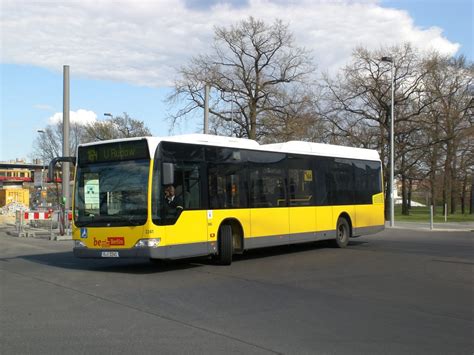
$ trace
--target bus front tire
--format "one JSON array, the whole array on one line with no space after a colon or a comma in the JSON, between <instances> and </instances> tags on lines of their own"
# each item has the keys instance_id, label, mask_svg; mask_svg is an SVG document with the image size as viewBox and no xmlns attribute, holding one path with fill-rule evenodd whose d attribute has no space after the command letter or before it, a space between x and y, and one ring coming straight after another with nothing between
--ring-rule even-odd
<instances>
[{"instance_id":1,"label":"bus front tire","mask_svg":"<svg viewBox=\"0 0 474 355\"><path fill-rule=\"evenodd\" d=\"M336 233L336 240L333 241L333 245L338 248L344 248L348 245L350 234L350 227L348 222L346 218L342 217L340 217L337 222Z\"/></svg>"},{"instance_id":2,"label":"bus front tire","mask_svg":"<svg viewBox=\"0 0 474 355\"><path fill-rule=\"evenodd\" d=\"M233 246L233 242L232 227L229 225L221 225L218 238L218 251L217 260L220 265L230 265L232 262Z\"/></svg>"}]
</instances>

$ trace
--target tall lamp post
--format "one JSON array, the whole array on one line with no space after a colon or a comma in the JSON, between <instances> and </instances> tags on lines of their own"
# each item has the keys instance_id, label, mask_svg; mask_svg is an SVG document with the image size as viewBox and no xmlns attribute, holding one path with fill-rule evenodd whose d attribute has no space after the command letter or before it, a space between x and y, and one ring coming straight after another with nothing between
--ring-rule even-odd
<instances>
[{"instance_id":1,"label":"tall lamp post","mask_svg":"<svg viewBox=\"0 0 474 355\"><path fill-rule=\"evenodd\" d=\"M45 200L43 194L45 189L44 188L44 162L42 158L41 163L42 166L41 171L41 207L45 207ZM45 133L47 132L43 129L38 129L37 132L38 133L41 135L47 134Z\"/></svg>"},{"instance_id":2,"label":"tall lamp post","mask_svg":"<svg viewBox=\"0 0 474 355\"><path fill-rule=\"evenodd\" d=\"M394 62L393 57L384 56L380 60L384 62L389 62L391 65L391 107L390 130L390 227L394 227L394 118L395 120L394 113Z\"/></svg>"},{"instance_id":3,"label":"tall lamp post","mask_svg":"<svg viewBox=\"0 0 474 355\"><path fill-rule=\"evenodd\" d=\"M206 82L205 85L204 110L204 122L203 127L204 125L203 132L205 134L209 134L209 101L210 87L209 83Z\"/></svg>"}]
</instances>

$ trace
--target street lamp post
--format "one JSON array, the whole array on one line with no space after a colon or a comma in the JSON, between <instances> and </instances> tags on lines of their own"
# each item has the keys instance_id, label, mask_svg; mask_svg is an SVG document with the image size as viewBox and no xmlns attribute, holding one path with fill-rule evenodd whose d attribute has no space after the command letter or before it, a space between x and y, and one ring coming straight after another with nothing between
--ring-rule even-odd
<instances>
[{"instance_id":1,"label":"street lamp post","mask_svg":"<svg viewBox=\"0 0 474 355\"><path fill-rule=\"evenodd\" d=\"M394 227L394 119L395 121L394 112L394 62L393 57L382 57L381 61L385 62L389 62L391 65L391 107L390 130L390 227Z\"/></svg>"},{"instance_id":2,"label":"street lamp post","mask_svg":"<svg viewBox=\"0 0 474 355\"><path fill-rule=\"evenodd\" d=\"M43 194L44 190L45 190L44 185L44 162L42 158L41 163L42 161L41 174L41 207L43 207L45 206L45 202ZM46 134L46 131L43 129L38 129L37 132L38 133L42 135Z\"/></svg>"},{"instance_id":3,"label":"street lamp post","mask_svg":"<svg viewBox=\"0 0 474 355\"><path fill-rule=\"evenodd\" d=\"M63 68L63 144L62 148L63 158L70 157L70 84L69 65L64 65ZM63 218L61 223L62 229L61 234L63 236L69 223L68 216L69 210L71 209L70 178L70 164L68 161L64 161L62 165L62 195L63 205L62 209L63 213Z\"/></svg>"},{"instance_id":4,"label":"street lamp post","mask_svg":"<svg viewBox=\"0 0 474 355\"><path fill-rule=\"evenodd\" d=\"M105 113L102 115L107 116L111 118L113 118L113 115L110 113Z\"/></svg>"},{"instance_id":5,"label":"street lamp post","mask_svg":"<svg viewBox=\"0 0 474 355\"><path fill-rule=\"evenodd\" d=\"M203 127L204 125L203 132L205 134L209 134L209 101L210 87L209 83L206 82L205 84L205 88L204 107L204 122Z\"/></svg>"}]
</instances>

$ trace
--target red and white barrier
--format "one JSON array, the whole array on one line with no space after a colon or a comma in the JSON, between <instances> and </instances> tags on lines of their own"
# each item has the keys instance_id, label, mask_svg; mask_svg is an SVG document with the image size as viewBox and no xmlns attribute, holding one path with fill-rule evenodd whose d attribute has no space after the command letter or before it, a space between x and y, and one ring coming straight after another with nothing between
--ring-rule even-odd
<instances>
[{"instance_id":1,"label":"red and white barrier","mask_svg":"<svg viewBox=\"0 0 474 355\"><path fill-rule=\"evenodd\" d=\"M47 220L51 218L51 213L49 212L24 212L24 220Z\"/></svg>"},{"instance_id":2,"label":"red and white barrier","mask_svg":"<svg viewBox=\"0 0 474 355\"><path fill-rule=\"evenodd\" d=\"M29 212L24 212L24 220L47 220L51 218L53 214L58 212L51 212L53 211L45 212L37 212L31 211ZM72 212L68 212L68 220L71 221L72 219Z\"/></svg>"}]
</instances>

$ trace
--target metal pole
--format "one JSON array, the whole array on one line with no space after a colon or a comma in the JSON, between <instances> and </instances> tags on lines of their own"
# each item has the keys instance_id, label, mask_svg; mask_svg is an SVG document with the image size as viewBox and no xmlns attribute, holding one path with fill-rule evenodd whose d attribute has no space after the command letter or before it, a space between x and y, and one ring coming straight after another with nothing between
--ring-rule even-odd
<instances>
[{"instance_id":1,"label":"metal pole","mask_svg":"<svg viewBox=\"0 0 474 355\"><path fill-rule=\"evenodd\" d=\"M208 134L209 132L209 97L210 87L208 83L206 83L205 86L205 93L204 112L204 134Z\"/></svg>"},{"instance_id":2,"label":"metal pole","mask_svg":"<svg viewBox=\"0 0 474 355\"><path fill-rule=\"evenodd\" d=\"M391 147L390 156L390 190L391 188L390 195L390 227L394 227L394 118L395 120L394 113L394 62L392 58L391 65L391 111L390 134L390 149Z\"/></svg>"},{"instance_id":3,"label":"metal pole","mask_svg":"<svg viewBox=\"0 0 474 355\"><path fill-rule=\"evenodd\" d=\"M44 207L47 203L47 198L46 200L43 196L43 190L47 190L47 186L44 186L44 161L42 158L41 162L42 166L41 173L41 206ZM43 135L47 132L46 131L42 129L38 129L37 132L42 135Z\"/></svg>"},{"instance_id":4,"label":"metal pole","mask_svg":"<svg viewBox=\"0 0 474 355\"><path fill-rule=\"evenodd\" d=\"M433 205L430 205L430 230L433 230L434 226L433 228Z\"/></svg>"},{"instance_id":5,"label":"metal pole","mask_svg":"<svg viewBox=\"0 0 474 355\"><path fill-rule=\"evenodd\" d=\"M63 157L69 157L70 155L69 143L70 121L70 99L69 72L69 66L64 64L63 69ZM64 217L62 222L64 227L68 224L68 212L71 206L69 187L70 175L70 164L67 162L63 162L62 167L62 195L64 203Z\"/></svg>"},{"instance_id":6,"label":"metal pole","mask_svg":"<svg viewBox=\"0 0 474 355\"><path fill-rule=\"evenodd\" d=\"M445 204L444 209L445 214L444 212L444 218L446 224L447 221L447 210L448 206L446 202Z\"/></svg>"},{"instance_id":7,"label":"metal pole","mask_svg":"<svg viewBox=\"0 0 474 355\"><path fill-rule=\"evenodd\" d=\"M43 195L45 189L44 182L44 162L42 161L41 178L41 207L43 207L44 208L46 204L45 201L45 199Z\"/></svg>"}]
</instances>

